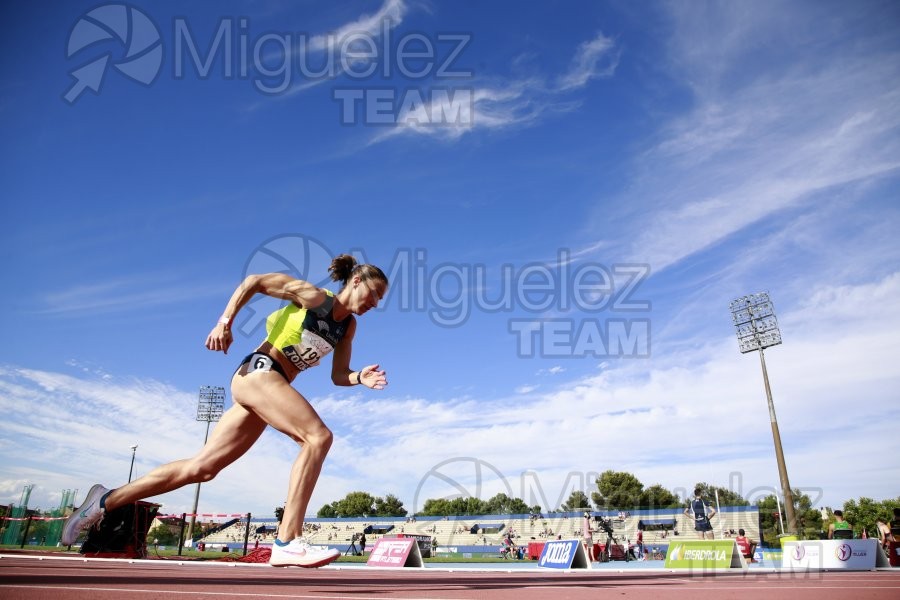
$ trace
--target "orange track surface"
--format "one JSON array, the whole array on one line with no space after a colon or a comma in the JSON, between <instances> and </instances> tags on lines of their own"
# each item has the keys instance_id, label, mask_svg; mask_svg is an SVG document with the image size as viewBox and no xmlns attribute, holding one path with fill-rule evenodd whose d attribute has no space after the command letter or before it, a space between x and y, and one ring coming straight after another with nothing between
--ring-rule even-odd
<instances>
[{"instance_id":1,"label":"orange track surface","mask_svg":"<svg viewBox=\"0 0 900 600\"><path fill-rule=\"evenodd\" d=\"M558 572L528 570L484 571L433 568L380 570L359 565L347 566L333 565L322 569L272 568L267 565L162 561L92 560L70 557L0 556L0 598L36 600L64 599L119 600L154 598L175 599L272 598L381 600L386 598L463 600L477 598L529 600L584 600L600 598L693 599L720 600L751 597L788 598L793 600L900 599L900 571L799 573L755 572L694 575L651 570L635 571L602 570Z\"/></svg>"}]
</instances>

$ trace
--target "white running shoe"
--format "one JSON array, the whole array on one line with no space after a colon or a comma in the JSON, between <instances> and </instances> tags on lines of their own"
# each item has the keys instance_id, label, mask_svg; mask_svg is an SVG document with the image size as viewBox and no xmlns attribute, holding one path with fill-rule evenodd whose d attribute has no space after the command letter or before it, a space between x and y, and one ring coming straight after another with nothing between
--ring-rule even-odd
<instances>
[{"instance_id":1,"label":"white running shoe","mask_svg":"<svg viewBox=\"0 0 900 600\"><path fill-rule=\"evenodd\" d=\"M62 545L68 546L74 544L81 531L88 529L101 521L105 512L100 506L100 499L110 490L99 484L95 484L89 491L84 501L68 518L65 523L61 539Z\"/></svg>"},{"instance_id":2,"label":"white running shoe","mask_svg":"<svg viewBox=\"0 0 900 600\"><path fill-rule=\"evenodd\" d=\"M273 566L297 566L309 568L319 567L332 562L340 556L340 550L318 546L312 546L303 538L296 538L286 545L273 544L269 564Z\"/></svg>"}]
</instances>

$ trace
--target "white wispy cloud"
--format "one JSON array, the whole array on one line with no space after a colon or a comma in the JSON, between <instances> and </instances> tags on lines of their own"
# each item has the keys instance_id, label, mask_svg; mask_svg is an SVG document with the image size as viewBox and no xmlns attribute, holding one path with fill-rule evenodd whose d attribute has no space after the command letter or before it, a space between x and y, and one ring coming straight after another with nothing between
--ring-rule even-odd
<instances>
[{"instance_id":1,"label":"white wispy cloud","mask_svg":"<svg viewBox=\"0 0 900 600\"><path fill-rule=\"evenodd\" d=\"M657 148L666 178L666 197L673 207L657 212L635 243L633 252L654 265L657 271L705 248L781 210L812 200L815 194L847 184L866 181L894 173L900 166L900 148L893 132L900 126L897 93L883 89L883 77L899 77L898 68L873 69L867 64L865 77L853 74L862 62L846 71L840 68L816 77L785 81L741 94L731 99L729 111L716 118L724 127L709 126L708 109L703 107L678 128L676 135L663 141ZM810 113L805 97L807 89L816 89L822 109ZM861 93L854 98L842 98L839 89L847 85L850 78ZM860 120L860 114L877 113L876 120ZM759 108L766 102L768 110Z\"/></svg>"},{"instance_id":2,"label":"white wispy cloud","mask_svg":"<svg viewBox=\"0 0 900 600\"><path fill-rule=\"evenodd\" d=\"M310 37L309 50L316 52L334 53L348 40L361 36L372 38L380 37L385 31L392 29L400 24L408 11L408 4L403 0L385 0L384 4L375 13L362 15L354 21L346 23L331 32Z\"/></svg>"},{"instance_id":3,"label":"white wispy cloud","mask_svg":"<svg viewBox=\"0 0 900 600\"><path fill-rule=\"evenodd\" d=\"M582 87L592 79L610 77L614 74L620 59L620 52L617 48L614 40L600 33L593 39L583 43L579 46L569 71L559 78L558 87L562 92Z\"/></svg>"},{"instance_id":4,"label":"white wispy cloud","mask_svg":"<svg viewBox=\"0 0 900 600\"><path fill-rule=\"evenodd\" d=\"M828 52L812 52L795 39L791 23L807 22L807 14L765 4L752 12L735 3L669 4L674 25L665 72L691 93L691 103L685 111L669 112L645 153L635 157L632 183L616 201L621 217L615 235L596 242L608 258L611 246L621 248L617 259L651 264L654 274L695 256L757 225L768 226L787 211L813 211L832 194L867 186L900 173L900 90L893 82L900 80L900 61L895 51L873 42L832 46ZM774 60L753 57L762 45L785 48ZM608 207L596 220L608 224L611 216ZM828 18L815 10L812 18Z\"/></svg>"},{"instance_id":5,"label":"white wispy cloud","mask_svg":"<svg viewBox=\"0 0 900 600\"><path fill-rule=\"evenodd\" d=\"M613 40L600 33L594 38L580 45L567 72L558 78L536 75L526 78L490 82L486 78L474 79L466 85L461 83L449 94L443 86L425 92L422 100L410 106L401 105L394 125L378 133L368 141L370 146L398 136L411 135L422 135L447 141L457 141L468 133L532 126L548 115L576 110L582 101L569 97L568 92L582 88L592 79L613 77L617 66L620 53ZM448 120L447 115L455 117Z\"/></svg>"},{"instance_id":6,"label":"white wispy cloud","mask_svg":"<svg viewBox=\"0 0 900 600\"><path fill-rule=\"evenodd\" d=\"M153 307L178 303L204 296L221 296L222 290L216 287L170 281L164 277L142 276L127 276L104 281L87 282L60 289L48 291L38 301L35 311L41 314L60 316L72 314L106 313L120 311L131 311Z\"/></svg>"},{"instance_id":7,"label":"white wispy cloud","mask_svg":"<svg viewBox=\"0 0 900 600\"><path fill-rule=\"evenodd\" d=\"M409 90L396 117L396 123L373 136L368 142L370 146L398 136L411 134L428 136L446 140L457 140L477 129L496 130L517 126L527 126L534 123L548 110L552 108L559 110L564 107L537 101L534 95L528 92L531 81L512 81L502 86L431 90L430 95L415 95L409 103Z\"/></svg>"},{"instance_id":8,"label":"white wispy cloud","mask_svg":"<svg viewBox=\"0 0 900 600\"><path fill-rule=\"evenodd\" d=\"M353 21L347 22L326 33L313 35L304 43L295 45L293 49L285 46L265 57L263 64L281 65L283 61L288 67L288 72L283 80L265 85L269 92L278 92L272 97L249 105L248 110L253 111L269 105L272 98L282 100L301 94L324 83L336 81L349 70L351 74L368 72L372 60L390 61L392 57L379 55L382 47L377 43L402 23L410 8L409 3L404 0L386 0L375 13L361 15ZM307 75L303 82L293 82L293 66L296 62L300 64L295 70ZM376 58L369 56L372 51L376 54Z\"/></svg>"},{"instance_id":9,"label":"white wispy cloud","mask_svg":"<svg viewBox=\"0 0 900 600\"><path fill-rule=\"evenodd\" d=\"M157 381L67 374L6 366L0 369L0 407L7 416L0 425L3 440L0 479L1 501L17 501L21 482L35 483L31 506L53 507L63 489L77 489L84 493L90 485L99 481L113 487L126 482L131 458L130 445L138 444L134 473L141 475L159 464L193 455L202 445L205 425L194 420L197 400L194 393L182 391ZM290 468L293 443L265 434L260 443L237 464L223 472L214 483L204 484L204 505L217 511L231 510L227 495L234 495L234 504L264 508L271 505L267 513L283 500L285 478ZM157 499L164 503L164 511L191 512L193 492L192 486ZM262 472L273 476L260 477Z\"/></svg>"},{"instance_id":10,"label":"white wispy cloud","mask_svg":"<svg viewBox=\"0 0 900 600\"><path fill-rule=\"evenodd\" d=\"M394 101L398 106L397 112L391 116L391 123L369 139L367 147L404 135L420 135L448 141L455 141L472 132L530 126L548 114L575 110L581 102L566 97L567 93L583 88L593 79L612 77L618 65L620 50L613 39L598 33L596 37L579 45L567 71L559 77L539 76L518 79L476 78L454 80L455 84L448 87L446 79L439 80L432 86L424 86L421 92L415 89L398 90ZM372 59L354 55L347 45L353 39L379 40L402 23L410 8L404 0L387 0L376 13L362 16L327 33L313 36L308 43L298 47L296 59L308 66L313 56L324 55L328 58L314 61L328 66L324 75L299 83L283 82L285 89L275 97L284 100L327 82L333 82L346 73L348 65L356 65L353 71L367 72L366 63ZM251 110L264 106L261 102L253 105ZM379 60L390 61L390 56L381 56ZM345 97L342 102L356 102ZM274 55L269 61L280 59Z\"/></svg>"}]
</instances>

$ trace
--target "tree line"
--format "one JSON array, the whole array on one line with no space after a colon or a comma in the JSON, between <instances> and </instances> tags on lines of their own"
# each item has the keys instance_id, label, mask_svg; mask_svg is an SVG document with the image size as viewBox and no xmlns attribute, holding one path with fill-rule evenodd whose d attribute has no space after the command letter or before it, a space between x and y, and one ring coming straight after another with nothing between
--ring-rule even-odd
<instances>
[{"instance_id":1,"label":"tree line","mask_svg":"<svg viewBox=\"0 0 900 600\"><path fill-rule=\"evenodd\" d=\"M684 505L684 498L658 484L646 487L637 477L630 473L607 470L596 479L597 491L591 493L590 499L583 491L574 490L563 504L555 508L549 507L548 512L568 512L582 510L616 510L677 508ZM522 499L499 493L487 500L471 497L441 498L427 499L416 516L477 515L492 514L539 514L545 511L540 505L528 505ZM363 491L353 491L343 498L325 505L316 513L319 518L363 517L403 517L409 514L401 501L393 494L380 498ZM696 485L706 498L714 498L718 492L719 504L725 506L739 505L744 506L750 503L740 495L726 488L701 482Z\"/></svg>"},{"instance_id":2,"label":"tree line","mask_svg":"<svg viewBox=\"0 0 900 600\"><path fill-rule=\"evenodd\" d=\"M751 503L739 493L721 486L700 482L680 494L659 484L645 485L633 473L608 470L598 476L595 482L597 488L589 496L581 490L574 490L559 507L549 508L548 512L570 512L584 510L616 511L638 509L676 509L684 507L696 487L700 490L702 496L711 501L718 500L719 506L747 506ZM492 514L542 514L544 508L536 504L530 506L520 499L500 493L486 500L472 497L440 498L427 499L415 516L483 515ZM389 494L382 499L365 492L350 492L346 497L323 506L316 515L321 518L358 517L403 517L409 514L402 502L395 495ZM843 505L844 516L859 534L864 530L870 533L875 531L875 524L878 519L890 521L893 508L900 505L900 498L880 501L862 497L857 500L848 500ZM821 535L833 520L832 512L825 516L816 508L808 494L796 488L793 495L800 537L815 538ZM775 495L771 494L758 500L761 531L765 541L775 544L781 531L781 510Z\"/></svg>"}]
</instances>

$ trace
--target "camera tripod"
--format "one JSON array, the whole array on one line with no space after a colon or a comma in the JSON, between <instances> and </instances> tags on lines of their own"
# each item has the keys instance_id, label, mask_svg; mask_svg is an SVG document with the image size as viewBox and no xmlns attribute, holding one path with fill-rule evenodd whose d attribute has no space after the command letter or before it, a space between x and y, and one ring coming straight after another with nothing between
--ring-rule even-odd
<instances>
[{"instance_id":1,"label":"camera tripod","mask_svg":"<svg viewBox=\"0 0 900 600\"><path fill-rule=\"evenodd\" d=\"M599 562L609 562L611 559L611 548L613 544L618 545L618 541L613 531L612 525L608 522L600 523L607 536L607 541L604 548L600 553L598 558ZM632 559L628 548L623 546L624 560L627 562Z\"/></svg>"}]
</instances>

